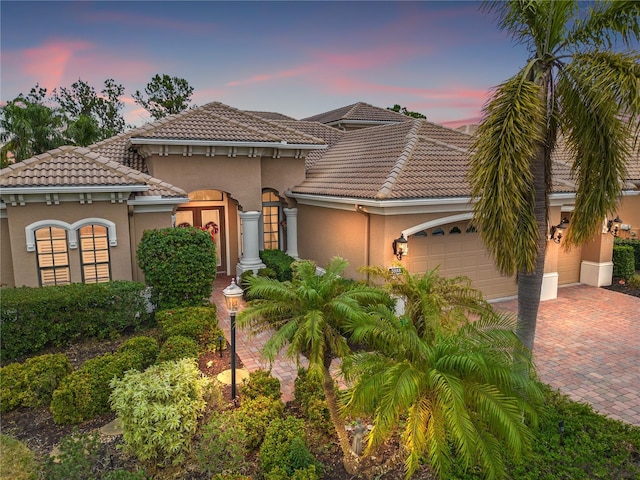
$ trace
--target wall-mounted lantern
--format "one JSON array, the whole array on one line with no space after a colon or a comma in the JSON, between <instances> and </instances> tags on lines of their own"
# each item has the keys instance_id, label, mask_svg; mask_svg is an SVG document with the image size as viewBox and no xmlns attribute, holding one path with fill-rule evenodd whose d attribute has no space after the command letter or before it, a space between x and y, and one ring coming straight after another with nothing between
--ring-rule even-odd
<instances>
[{"instance_id":1,"label":"wall-mounted lantern","mask_svg":"<svg viewBox=\"0 0 640 480\"><path fill-rule=\"evenodd\" d=\"M620 229L620 227L623 221L620 219L618 215L616 215L615 219L607 221L607 229L608 233L609 233L615 237L617 237Z\"/></svg>"},{"instance_id":2,"label":"wall-mounted lantern","mask_svg":"<svg viewBox=\"0 0 640 480\"><path fill-rule=\"evenodd\" d=\"M561 221L558 225L551 227L550 232L549 239L558 244L560 243L563 236L563 231L566 229L569 222L568 218L563 217Z\"/></svg>"},{"instance_id":3,"label":"wall-mounted lantern","mask_svg":"<svg viewBox=\"0 0 640 480\"><path fill-rule=\"evenodd\" d=\"M393 252L397 259L401 260L404 255L405 257L408 253L408 242L403 233L401 236L393 241Z\"/></svg>"}]
</instances>

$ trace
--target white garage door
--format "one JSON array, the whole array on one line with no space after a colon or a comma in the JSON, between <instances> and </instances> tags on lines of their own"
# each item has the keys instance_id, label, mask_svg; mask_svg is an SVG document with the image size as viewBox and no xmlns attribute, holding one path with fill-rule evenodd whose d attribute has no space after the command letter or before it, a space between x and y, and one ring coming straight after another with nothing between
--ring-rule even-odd
<instances>
[{"instance_id":1,"label":"white garage door","mask_svg":"<svg viewBox=\"0 0 640 480\"><path fill-rule=\"evenodd\" d=\"M470 278L474 287L482 291L487 299L500 298L514 295L518 292L514 277L504 277L496 269L492 259L486 251L477 233L473 231L466 231L467 225L460 225L452 224L430 229L409 237L409 254L406 258L408 270L413 273L422 273L439 266L440 274L447 277L466 276Z\"/></svg>"}]
</instances>

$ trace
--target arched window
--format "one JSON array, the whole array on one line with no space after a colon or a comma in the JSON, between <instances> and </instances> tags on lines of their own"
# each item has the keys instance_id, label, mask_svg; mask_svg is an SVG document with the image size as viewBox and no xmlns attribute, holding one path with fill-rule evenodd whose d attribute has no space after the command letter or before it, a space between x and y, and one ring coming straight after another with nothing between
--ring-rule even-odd
<instances>
[{"instance_id":1,"label":"arched window","mask_svg":"<svg viewBox=\"0 0 640 480\"><path fill-rule=\"evenodd\" d=\"M67 230L57 226L45 226L35 230L35 242L39 280L40 286L61 285L65 285L71 283L70 274L67 235Z\"/></svg>"},{"instance_id":2,"label":"arched window","mask_svg":"<svg viewBox=\"0 0 640 480\"><path fill-rule=\"evenodd\" d=\"M103 225L90 224L80 228L79 232L81 264L83 283L100 283L110 281L110 259L108 229Z\"/></svg>"},{"instance_id":3,"label":"arched window","mask_svg":"<svg viewBox=\"0 0 640 480\"><path fill-rule=\"evenodd\" d=\"M263 239L264 249L279 249L281 245L280 237L281 221L282 216L280 199L274 191L267 190L262 193L262 208L263 230Z\"/></svg>"}]
</instances>

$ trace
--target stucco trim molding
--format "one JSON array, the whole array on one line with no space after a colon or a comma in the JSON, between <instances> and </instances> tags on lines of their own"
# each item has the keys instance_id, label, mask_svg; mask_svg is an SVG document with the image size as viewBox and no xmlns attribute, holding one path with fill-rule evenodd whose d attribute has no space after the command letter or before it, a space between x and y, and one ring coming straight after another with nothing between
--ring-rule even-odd
<instances>
[{"instance_id":1,"label":"stucco trim molding","mask_svg":"<svg viewBox=\"0 0 640 480\"><path fill-rule=\"evenodd\" d=\"M46 226L53 226L62 228L68 231L68 243L69 249L77 249L78 245L77 238L77 231L84 226L93 224L103 226L108 229L109 245L113 247L117 246L117 238L116 225L114 222L100 218L86 218L70 224L63 221L50 219L37 221L25 227L26 243L26 248L28 252L36 252L35 231Z\"/></svg>"},{"instance_id":2,"label":"stucco trim molding","mask_svg":"<svg viewBox=\"0 0 640 480\"><path fill-rule=\"evenodd\" d=\"M438 218L433 220L428 221L410 228L402 230L401 234L402 233L407 237L421 231L442 225L453 223L461 221L470 220L473 216L473 212L471 212L461 214Z\"/></svg>"}]
</instances>

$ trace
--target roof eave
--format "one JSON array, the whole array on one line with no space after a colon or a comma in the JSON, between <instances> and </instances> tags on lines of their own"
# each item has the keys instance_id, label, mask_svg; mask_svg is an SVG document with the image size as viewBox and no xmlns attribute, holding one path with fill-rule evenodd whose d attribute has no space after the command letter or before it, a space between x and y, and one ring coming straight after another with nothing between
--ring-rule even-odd
<instances>
[{"instance_id":1,"label":"roof eave","mask_svg":"<svg viewBox=\"0 0 640 480\"><path fill-rule=\"evenodd\" d=\"M326 144L309 144L287 143L286 141L278 142L241 141L223 141L201 140L168 139L156 138L146 138L134 137L130 139L131 145L181 145L204 146L221 146L244 147L262 147L284 149L296 149L319 150L328 148Z\"/></svg>"}]
</instances>

